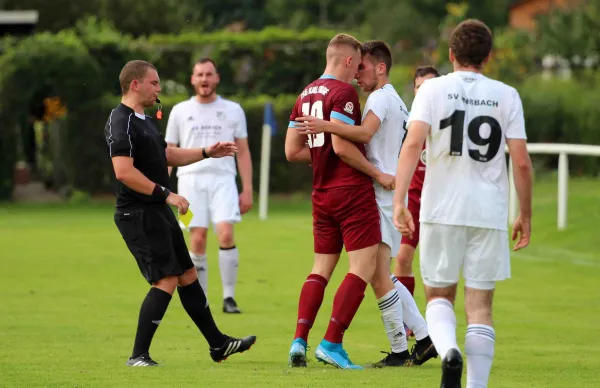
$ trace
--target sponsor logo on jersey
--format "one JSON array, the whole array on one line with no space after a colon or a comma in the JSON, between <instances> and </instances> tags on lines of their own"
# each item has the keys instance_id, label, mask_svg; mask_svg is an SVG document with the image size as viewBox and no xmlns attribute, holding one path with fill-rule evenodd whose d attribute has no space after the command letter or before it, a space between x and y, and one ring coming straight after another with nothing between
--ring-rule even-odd
<instances>
[{"instance_id":1,"label":"sponsor logo on jersey","mask_svg":"<svg viewBox=\"0 0 600 388\"><path fill-rule=\"evenodd\" d=\"M422 151L420 155L420 160L422 164L426 165L426 151L425 149L423 150Z\"/></svg>"},{"instance_id":2,"label":"sponsor logo on jersey","mask_svg":"<svg viewBox=\"0 0 600 388\"><path fill-rule=\"evenodd\" d=\"M224 112L220 111L218 111L217 114L217 118L220 120L225 120L226 118L226 116Z\"/></svg>"},{"instance_id":3,"label":"sponsor logo on jersey","mask_svg":"<svg viewBox=\"0 0 600 388\"><path fill-rule=\"evenodd\" d=\"M354 106L352 102L347 102L345 106L344 111L345 111L350 114L354 114L353 113Z\"/></svg>"}]
</instances>

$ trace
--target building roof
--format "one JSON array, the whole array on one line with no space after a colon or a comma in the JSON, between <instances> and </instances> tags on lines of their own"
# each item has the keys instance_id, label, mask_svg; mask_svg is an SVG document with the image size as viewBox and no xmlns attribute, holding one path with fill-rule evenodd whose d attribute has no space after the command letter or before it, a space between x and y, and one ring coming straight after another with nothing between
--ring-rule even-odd
<instances>
[{"instance_id":1,"label":"building roof","mask_svg":"<svg viewBox=\"0 0 600 388\"><path fill-rule=\"evenodd\" d=\"M514 0L510 2L509 8L511 8L511 9L515 7L535 0Z\"/></svg>"}]
</instances>

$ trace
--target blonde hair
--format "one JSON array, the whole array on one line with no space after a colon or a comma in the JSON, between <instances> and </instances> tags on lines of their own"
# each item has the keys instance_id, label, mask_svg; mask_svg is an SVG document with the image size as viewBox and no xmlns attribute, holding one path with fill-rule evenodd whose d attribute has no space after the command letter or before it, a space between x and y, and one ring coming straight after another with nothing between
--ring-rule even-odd
<instances>
[{"instance_id":1,"label":"blonde hair","mask_svg":"<svg viewBox=\"0 0 600 388\"><path fill-rule=\"evenodd\" d=\"M328 47L337 46L348 46L355 50L361 50L362 46L361 42L353 36L348 34L342 33L338 33L329 41Z\"/></svg>"}]
</instances>

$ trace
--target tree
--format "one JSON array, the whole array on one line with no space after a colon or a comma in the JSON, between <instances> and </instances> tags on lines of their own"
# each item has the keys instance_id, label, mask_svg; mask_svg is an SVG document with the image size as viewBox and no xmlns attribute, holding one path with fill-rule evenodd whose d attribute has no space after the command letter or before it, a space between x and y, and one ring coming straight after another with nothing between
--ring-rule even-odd
<instances>
[{"instance_id":1,"label":"tree","mask_svg":"<svg viewBox=\"0 0 600 388\"><path fill-rule=\"evenodd\" d=\"M569 8L554 8L548 13L538 17L537 22L535 51L538 58L545 58L550 68L557 68L561 67L571 69L576 76L580 77L597 70L600 65L599 57L600 51L600 0L589 0L582 5Z\"/></svg>"}]
</instances>

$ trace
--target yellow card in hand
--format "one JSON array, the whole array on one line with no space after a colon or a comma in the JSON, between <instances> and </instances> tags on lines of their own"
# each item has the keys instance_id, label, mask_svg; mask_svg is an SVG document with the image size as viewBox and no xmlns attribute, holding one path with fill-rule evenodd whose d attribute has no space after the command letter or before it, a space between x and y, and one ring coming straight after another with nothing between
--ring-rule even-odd
<instances>
[{"instance_id":1,"label":"yellow card in hand","mask_svg":"<svg viewBox=\"0 0 600 388\"><path fill-rule=\"evenodd\" d=\"M179 214L179 218L186 228L188 228L193 216L192 210L188 208L188 210L186 214Z\"/></svg>"}]
</instances>

